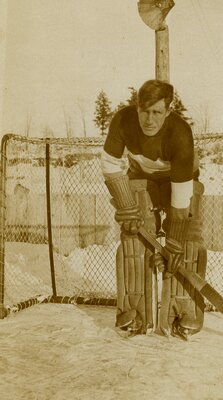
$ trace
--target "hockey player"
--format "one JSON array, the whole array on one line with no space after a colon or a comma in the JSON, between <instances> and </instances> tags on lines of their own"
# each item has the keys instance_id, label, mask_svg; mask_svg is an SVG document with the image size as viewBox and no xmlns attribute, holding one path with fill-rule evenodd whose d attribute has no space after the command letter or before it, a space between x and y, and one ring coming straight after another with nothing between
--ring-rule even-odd
<instances>
[{"instance_id":1,"label":"hockey player","mask_svg":"<svg viewBox=\"0 0 223 400\"><path fill-rule=\"evenodd\" d=\"M145 275L146 251L137 234L139 228L148 218L148 203L137 201L141 197L133 190L134 182L142 181L149 195L153 210L156 217L156 234L159 235L163 228L166 234L166 249L170 254L168 266L160 255L155 255L155 264L161 271L164 267L160 319L160 328L165 335L178 334L186 338L202 328L204 304L200 297L177 272L178 264L184 262L185 267L205 276L205 251L201 245L200 221L197 214L199 196L192 193L202 193L202 185L198 181L199 172L197 159L194 153L194 147L191 129L187 122L171 110L170 106L173 99L174 88L171 84L156 80L149 80L142 85L138 92L137 105L128 106L118 111L112 119L102 154L101 162L102 170L107 187L113 199L113 203L116 207L115 218L121 225L121 245L117 254L117 299L118 305L116 325L121 328L132 327L138 332L145 333L150 324L155 325L145 307L148 301L152 302L151 288L145 293ZM123 157L124 151L128 156L129 167L127 173L123 168ZM160 211L165 210L166 218L161 229ZM146 228L151 230L151 226L147 224Z\"/></svg>"}]
</instances>

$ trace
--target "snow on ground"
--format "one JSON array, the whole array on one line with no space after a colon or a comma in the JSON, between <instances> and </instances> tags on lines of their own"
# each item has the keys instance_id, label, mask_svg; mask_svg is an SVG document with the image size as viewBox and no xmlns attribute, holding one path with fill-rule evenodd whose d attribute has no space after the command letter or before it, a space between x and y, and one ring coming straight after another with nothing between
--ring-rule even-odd
<instances>
[{"instance_id":1,"label":"snow on ground","mask_svg":"<svg viewBox=\"0 0 223 400\"><path fill-rule=\"evenodd\" d=\"M46 304L40 304L15 314L11 313L8 317L0 321L0 346L1 350L0 361L0 396L1 400L136 400L222 400L223 356L223 316L218 313L205 313L205 323L202 331L192 337L189 343L176 338L167 339L159 334L142 335L131 338L121 337L114 326L116 308ZM6 295L16 296L23 295L51 294L48 252L48 246L22 243L7 243L6 286ZM55 259L58 283L65 294L72 293L75 285L86 285L90 283L95 286L100 276L99 287L108 291L110 284L115 285L115 265L108 262L108 256L112 250L115 257L116 248L94 245L84 249L76 249L67 257L57 255ZM86 274L86 266L91 269L91 274ZM102 263L100 269L99 259Z\"/></svg>"},{"instance_id":2,"label":"snow on ground","mask_svg":"<svg viewBox=\"0 0 223 400\"><path fill-rule=\"evenodd\" d=\"M1 375L0 386L1 400L137 400L222 400L223 358L223 316L217 313L206 313L204 327L202 331L192 337L189 343L173 337L168 339L158 334L136 336L131 338L122 338L114 328L115 308L49 304L34 306L0 321L0 346L1 350L0 361L0 371Z\"/></svg>"},{"instance_id":3,"label":"snow on ground","mask_svg":"<svg viewBox=\"0 0 223 400\"><path fill-rule=\"evenodd\" d=\"M113 243L107 246L97 245L88 246L84 249L76 248L66 257L60 254L54 253L56 283L58 295L67 296L71 296L87 292L96 292L103 297L110 294L114 296L116 292L116 282L115 259L118 243ZM20 243L10 242L6 243L5 286L5 300L6 304L11 306L13 304L41 294L46 295L52 294L52 288L50 271L49 250L47 245L41 244Z\"/></svg>"}]
</instances>

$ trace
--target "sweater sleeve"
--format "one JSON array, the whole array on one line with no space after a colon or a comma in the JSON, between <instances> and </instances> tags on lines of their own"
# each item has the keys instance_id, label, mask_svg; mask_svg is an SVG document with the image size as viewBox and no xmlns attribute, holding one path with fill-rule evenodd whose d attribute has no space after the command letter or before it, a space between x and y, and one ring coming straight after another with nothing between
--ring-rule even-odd
<instances>
[{"instance_id":1,"label":"sweater sleeve","mask_svg":"<svg viewBox=\"0 0 223 400\"><path fill-rule=\"evenodd\" d=\"M179 132L175 132L170 143L171 153L170 162L171 160L171 182L185 182L193 179L194 150L194 146L193 141L192 132L189 125L185 126L184 125L180 127Z\"/></svg>"},{"instance_id":2,"label":"sweater sleeve","mask_svg":"<svg viewBox=\"0 0 223 400\"><path fill-rule=\"evenodd\" d=\"M122 115L120 111L115 114L115 115L112 120L109 127L109 131L104 145L104 151L108 154L116 158L121 158L123 154L125 148L125 144L124 141L122 137L122 126L121 128L122 120Z\"/></svg>"},{"instance_id":3,"label":"sweater sleeve","mask_svg":"<svg viewBox=\"0 0 223 400\"><path fill-rule=\"evenodd\" d=\"M194 153L194 149L193 138L191 129L188 124L182 123L179 128L175 130L171 143L170 142L171 148L171 205L176 208L185 208L189 207L190 201L193 194L193 175Z\"/></svg>"}]
</instances>

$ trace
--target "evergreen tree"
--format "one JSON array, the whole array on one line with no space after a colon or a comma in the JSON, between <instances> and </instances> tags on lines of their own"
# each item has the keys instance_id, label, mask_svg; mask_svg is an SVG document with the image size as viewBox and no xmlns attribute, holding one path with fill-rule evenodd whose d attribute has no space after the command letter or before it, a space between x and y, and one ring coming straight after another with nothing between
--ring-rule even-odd
<instances>
[{"instance_id":1,"label":"evergreen tree","mask_svg":"<svg viewBox=\"0 0 223 400\"><path fill-rule=\"evenodd\" d=\"M137 91L134 87L130 87L128 88L130 91L130 97L127 101L127 104L130 105L136 105L137 103Z\"/></svg>"},{"instance_id":2,"label":"evergreen tree","mask_svg":"<svg viewBox=\"0 0 223 400\"><path fill-rule=\"evenodd\" d=\"M94 121L96 126L100 129L101 135L106 135L106 131L110 122L112 116L111 103L108 99L107 95L106 94L103 90L101 90L97 97L96 102L95 100L96 108L94 113L95 117Z\"/></svg>"},{"instance_id":3,"label":"evergreen tree","mask_svg":"<svg viewBox=\"0 0 223 400\"><path fill-rule=\"evenodd\" d=\"M171 109L176 113L182 117L191 127L192 125L193 127L194 123L191 117L187 114L188 112L188 111L185 107L177 91L175 91L173 100L171 104Z\"/></svg>"}]
</instances>

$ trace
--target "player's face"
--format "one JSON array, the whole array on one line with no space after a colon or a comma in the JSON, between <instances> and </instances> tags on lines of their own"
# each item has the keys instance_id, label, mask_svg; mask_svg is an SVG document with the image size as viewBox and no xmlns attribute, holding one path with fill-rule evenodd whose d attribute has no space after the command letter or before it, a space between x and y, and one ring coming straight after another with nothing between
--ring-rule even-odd
<instances>
[{"instance_id":1,"label":"player's face","mask_svg":"<svg viewBox=\"0 0 223 400\"><path fill-rule=\"evenodd\" d=\"M161 128L164 123L165 119L169 114L170 110L167 110L164 99L160 100L154 104L149 106L146 105L142 108L138 107L138 113L139 123L144 134L148 136L154 136Z\"/></svg>"}]
</instances>

